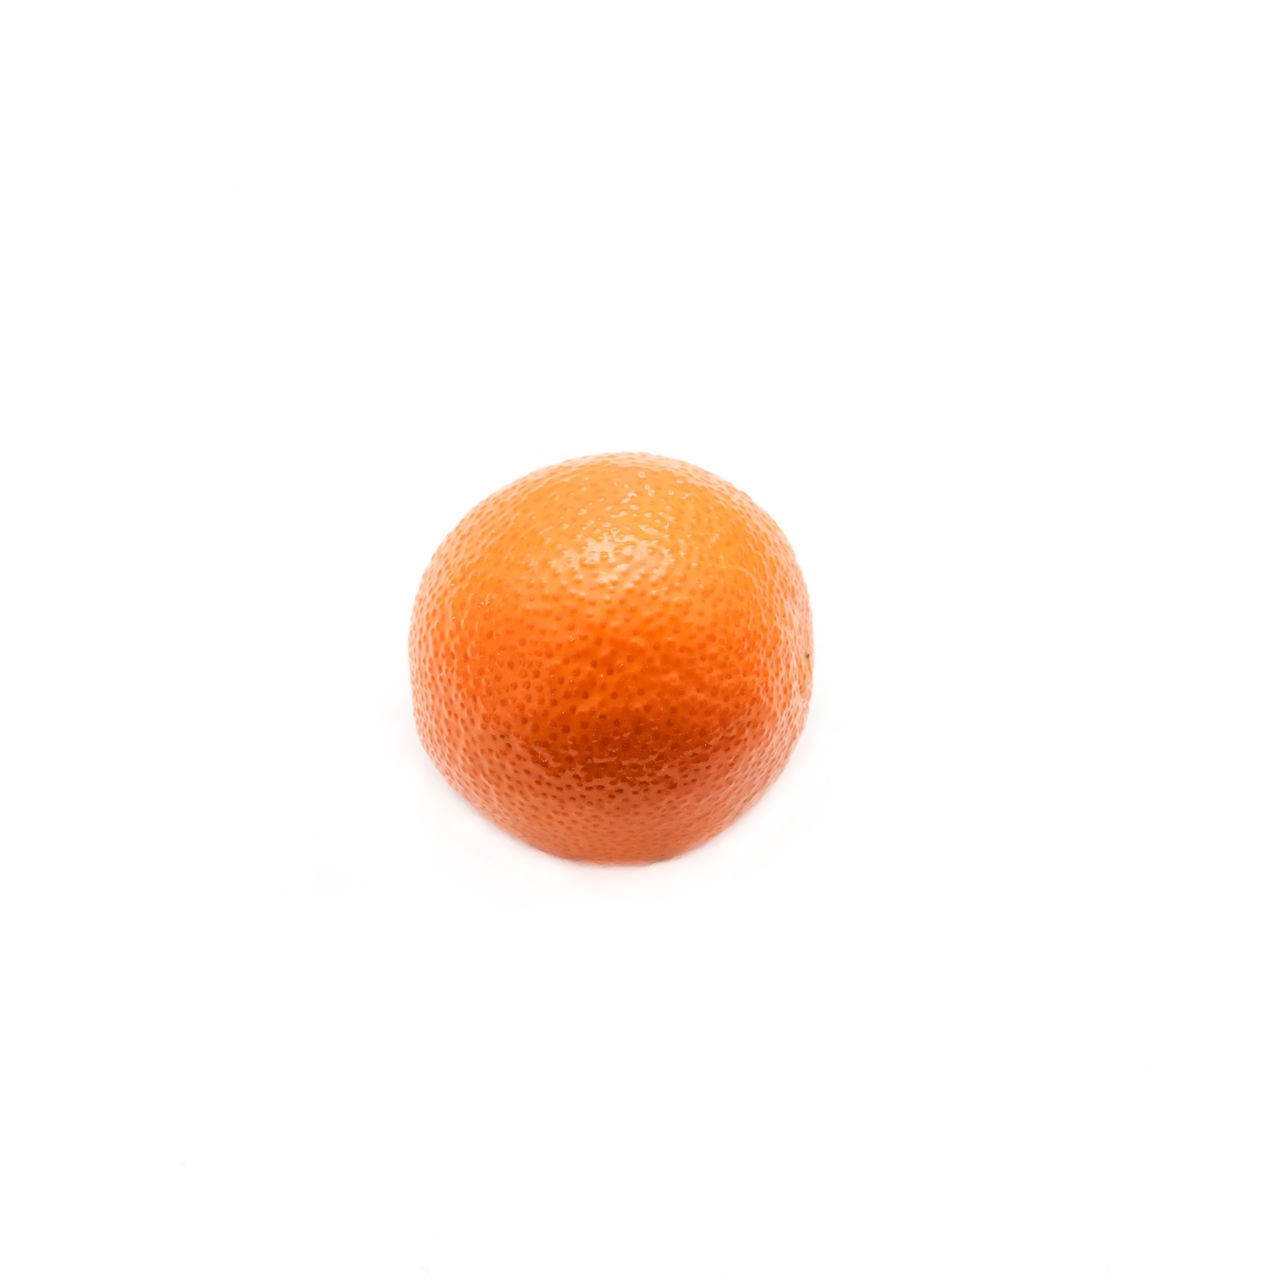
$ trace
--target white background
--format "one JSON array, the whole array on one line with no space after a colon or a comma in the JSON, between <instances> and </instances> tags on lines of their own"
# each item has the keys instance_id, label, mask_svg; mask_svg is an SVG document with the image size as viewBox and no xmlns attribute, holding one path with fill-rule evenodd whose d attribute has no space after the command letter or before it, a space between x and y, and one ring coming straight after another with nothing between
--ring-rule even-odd
<instances>
[{"instance_id":1,"label":"white background","mask_svg":"<svg viewBox=\"0 0 1280 1280\"><path fill-rule=\"evenodd\" d=\"M1280 51L1271 4L364 3L77 4L9 0L0 23L0 608L0 1273L15 1280L428 1280L982 1277L1268 1277L1280 1274L1280 681L1278 454ZM432 548L473 502L534 466L620 447L669 453L709 467L751 493L790 534L814 596L817 668L811 723L786 775L755 812L700 853L646 870L569 866L499 835L444 787L414 737L405 650L411 600Z\"/></svg>"}]
</instances>

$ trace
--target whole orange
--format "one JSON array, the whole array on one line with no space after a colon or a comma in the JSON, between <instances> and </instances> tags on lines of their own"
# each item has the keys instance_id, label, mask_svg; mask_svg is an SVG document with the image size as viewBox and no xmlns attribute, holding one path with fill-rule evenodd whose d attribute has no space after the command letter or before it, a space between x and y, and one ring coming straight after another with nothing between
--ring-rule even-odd
<instances>
[{"instance_id":1,"label":"whole orange","mask_svg":"<svg viewBox=\"0 0 1280 1280\"><path fill-rule=\"evenodd\" d=\"M811 611L799 565L780 528L749 497L709 472L686 463L643 453L617 453L573 460L534 472L485 499L444 539L422 579L412 614L410 657L415 718L422 743L447 780L493 822L538 848L567 858L616 863L650 862L689 850L724 829L757 799L781 772L801 732L810 696L812 664Z\"/></svg>"}]
</instances>

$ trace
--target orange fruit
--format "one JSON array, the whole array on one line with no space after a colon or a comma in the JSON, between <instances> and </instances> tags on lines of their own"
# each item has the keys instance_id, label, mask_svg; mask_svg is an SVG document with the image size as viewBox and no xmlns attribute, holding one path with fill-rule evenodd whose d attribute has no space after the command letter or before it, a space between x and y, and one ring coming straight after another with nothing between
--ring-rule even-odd
<instances>
[{"instance_id":1,"label":"orange fruit","mask_svg":"<svg viewBox=\"0 0 1280 1280\"><path fill-rule=\"evenodd\" d=\"M781 772L801 732L810 695L812 664L811 611L799 565L780 528L749 497L709 472L686 463L643 453L618 453L572 460L534 472L480 502L442 542L421 580L412 615L410 657L415 719L423 746L448 781L494 823L540 849L568 858L613 863L651 862L689 850L724 829L755 801Z\"/></svg>"}]
</instances>

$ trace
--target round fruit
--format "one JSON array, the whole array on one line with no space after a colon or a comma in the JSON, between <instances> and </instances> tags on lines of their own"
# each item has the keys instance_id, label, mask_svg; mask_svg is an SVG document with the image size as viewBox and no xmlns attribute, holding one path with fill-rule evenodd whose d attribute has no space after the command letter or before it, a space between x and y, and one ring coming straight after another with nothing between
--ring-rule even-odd
<instances>
[{"instance_id":1,"label":"round fruit","mask_svg":"<svg viewBox=\"0 0 1280 1280\"><path fill-rule=\"evenodd\" d=\"M640 452L575 459L525 476L477 505L445 539L424 574L415 603L409 640L416 727L424 746L449 783L496 824L540 849L568 858L605 862L650 862L684 852L723 830L757 799L781 772L801 731L811 691L812 651L810 604L797 561L781 530L750 498L704 469Z\"/></svg>"}]
</instances>

